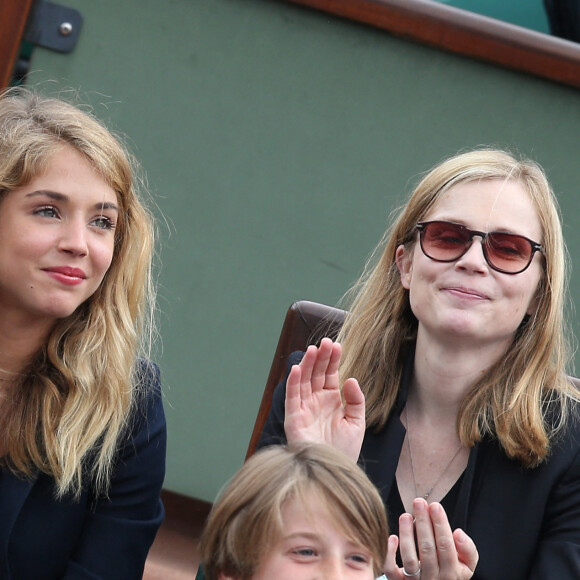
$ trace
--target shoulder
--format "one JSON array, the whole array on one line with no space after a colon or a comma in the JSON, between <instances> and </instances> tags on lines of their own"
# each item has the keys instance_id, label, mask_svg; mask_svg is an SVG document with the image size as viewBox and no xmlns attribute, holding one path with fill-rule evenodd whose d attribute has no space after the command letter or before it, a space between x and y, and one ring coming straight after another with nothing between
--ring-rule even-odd
<instances>
[{"instance_id":1,"label":"shoulder","mask_svg":"<svg viewBox=\"0 0 580 580\"><path fill-rule=\"evenodd\" d=\"M145 410L151 408L156 408L162 406L161 372L159 366L155 363L147 359L139 359L136 364L134 371L133 382L133 387L135 390L135 398L137 409Z\"/></svg>"},{"instance_id":2,"label":"shoulder","mask_svg":"<svg viewBox=\"0 0 580 580\"><path fill-rule=\"evenodd\" d=\"M290 370L293 365L298 364L300 363L306 352L302 351L293 351L289 356L287 360L287 372L288 374Z\"/></svg>"},{"instance_id":3,"label":"shoulder","mask_svg":"<svg viewBox=\"0 0 580 580\"><path fill-rule=\"evenodd\" d=\"M546 470L556 475L561 480L569 477L580 482L580 400L570 397L565 400L550 403L545 416L548 426L551 430L550 439L550 450L548 456L537 468L541 471Z\"/></svg>"},{"instance_id":4,"label":"shoulder","mask_svg":"<svg viewBox=\"0 0 580 580\"><path fill-rule=\"evenodd\" d=\"M166 425L160 377L161 373L158 365L147 359L139 359L136 364L133 377L134 403L128 420L125 442L133 442L143 436L148 440L154 437L164 436L166 429Z\"/></svg>"},{"instance_id":5,"label":"shoulder","mask_svg":"<svg viewBox=\"0 0 580 580\"><path fill-rule=\"evenodd\" d=\"M554 448L563 450L576 455L580 454L580 400L571 400L567 402L568 407L565 413L565 418L562 425L556 430L553 439Z\"/></svg>"},{"instance_id":6,"label":"shoulder","mask_svg":"<svg viewBox=\"0 0 580 580\"><path fill-rule=\"evenodd\" d=\"M160 379L160 370L158 365L149 359L141 358L136 361L133 376L133 385L137 390L152 391L158 391L157 395L160 395L161 388Z\"/></svg>"},{"instance_id":7,"label":"shoulder","mask_svg":"<svg viewBox=\"0 0 580 580\"><path fill-rule=\"evenodd\" d=\"M557 395L550 398L545 398L543 404L543 411L546 428L553 434L552 439L553 444L561 440L576 439L580 441L580 391L576 390L576 383L572 382L572 389L567 392L562 392Z\"/></svg>"}]
</instances>

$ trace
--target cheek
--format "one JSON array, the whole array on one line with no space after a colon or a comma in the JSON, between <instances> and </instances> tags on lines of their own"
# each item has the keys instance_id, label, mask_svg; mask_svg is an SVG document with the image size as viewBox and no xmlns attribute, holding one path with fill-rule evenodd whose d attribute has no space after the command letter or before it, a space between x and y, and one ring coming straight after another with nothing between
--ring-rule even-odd
<instances>
[{"instance_id":1,"label":"cheek","mask_svg":"<svg viewBox=\"0 0 580 580\"><path fill-rule=\"evenodd\" d=\"M7 241L15 255L34 258L35 257L40 257L50 253L58 242L49 234L40 235L36 232L29 233L27 232L23 232L17 237L13 237L12 240L7 240Z\"/></svg>"},{"instance_id":2,"label":"cheek","mask_svg":"<svg viewBox=\"0 0 580 580\"><path fill-rule=\"evenodd\" d=\"M537 306L537 285L533 285L531 280L529 285L527 284L521 287L512 289L511 293L510 293L513 300L513 311L515 315L522 318L526 315L532 314ZM533 287L533 291L530 291L530 287Z\"/></svg>"},{"instance_id":3,"label":"cheek","mask_svg":"<svg viewBox=\"0 0 580 580\"><path fill-rule=\"evenodd\" d=\"M95 265L98 271L104 276L110 267L112 263L115 248L113 240L106 240L97 248L94 254Z\"/></svg>"}]
</instances>

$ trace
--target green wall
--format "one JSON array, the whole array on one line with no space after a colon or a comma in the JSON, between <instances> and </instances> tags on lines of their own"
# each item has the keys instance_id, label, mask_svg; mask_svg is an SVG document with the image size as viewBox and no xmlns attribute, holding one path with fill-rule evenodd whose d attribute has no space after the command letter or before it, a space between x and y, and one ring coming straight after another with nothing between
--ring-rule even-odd
<instances>
[{"instance_id":1,"label":"green wall","mask_svg":"<svg viewBox=\"0 0 580 580\"><path fill-rule=\"evenodd\" d=\"M163 372L169 430L168 489L210 500L242 462L285 311L296 298L335 304L358 274L386 225L388 213L400 202L420 172L461 149L485 143L516 148L545 165L562 203L566 234L573 256L580 241L578 139L580 132L580 91L396 39L383 32L275 0L67 0L66 4L79 9L85 18L79 46L69 56L36 49L29 82L49 93L70 86L95 107L98 115L129 135L132 148L147 170L150 188L165 219L161 221L160 321L162 341L157 358ZM580 301L580 278L573 277L574 296Z\"/></svg>"}]
</instances>

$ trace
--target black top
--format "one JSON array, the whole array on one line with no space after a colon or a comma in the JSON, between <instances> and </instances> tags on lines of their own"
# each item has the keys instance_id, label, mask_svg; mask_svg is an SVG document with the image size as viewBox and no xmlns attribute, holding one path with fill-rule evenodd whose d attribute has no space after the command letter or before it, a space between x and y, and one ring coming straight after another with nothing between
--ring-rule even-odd
<instances>
[{"instance_id":1,"label":"black top","mask_svg":"<svg viewBox=\"0 0 580 580\"><path fill-rule=\"evenodd\" d=\"M387 516L390 534L399 535L399 528L398 524L400 516L406 512L402 501L397 483L395 478L391 490L387 499L386 506ZM461 475L452 487L439 503L442 505L446 513L453 513L457 502L462 481L463 475Z\"/></svg>"}]
</instances>

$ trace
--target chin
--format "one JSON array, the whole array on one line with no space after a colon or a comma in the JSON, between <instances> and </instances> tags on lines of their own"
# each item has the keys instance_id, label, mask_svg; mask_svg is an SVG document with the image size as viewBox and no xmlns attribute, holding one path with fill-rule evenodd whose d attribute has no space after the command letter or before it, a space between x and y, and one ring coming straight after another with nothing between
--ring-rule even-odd
<instances>
[{"instance_id":1,"label":"chin","mask_svg":"<svg viewBox=\"0 0 580 580\"><path fill-rule=\"evenodd\" d=\"M42 311L41 316L50 319L54 319L54 321L62 320L68 318L76 312L80 306L79 304L53 304L49 307L48 307Z\"/></svg>"},{"instance_id":2,"label":"chin","mask_svg":"<svg viewBox=\"0 0 580 580\"><path fill-rule=\"evenodd\" d=\"M441 330L449 334L465 337L472 336L480 336L487 325L486 323L478 322L471 320L453 320L443 324Z\"/></svg>"}]
</instances>

